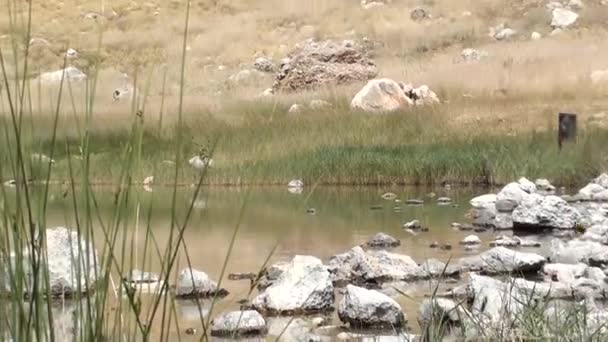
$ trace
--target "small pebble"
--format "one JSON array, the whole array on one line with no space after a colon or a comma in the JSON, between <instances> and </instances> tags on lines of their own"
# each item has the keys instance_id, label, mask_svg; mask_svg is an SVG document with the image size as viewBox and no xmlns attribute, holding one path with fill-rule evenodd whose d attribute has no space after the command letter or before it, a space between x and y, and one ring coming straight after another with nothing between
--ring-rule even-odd
<instances>
[{"instance_id":1,"label":"small pebble","mask_svg":"<svg viewBox=\"0 0 608 342\"><path fill-rule=\"evenodd\" d=\"M314 208L308 208L306 211L307 214L311 215L315 215L316 213L316 209Z\"/></svg>"},{"instance_id":2,"label":"small pebble","mask_svg":"<svg viewBox=\"0 0 608 342\"><path fill-rule=\"evenodd\" d=\"M429 246L429 247L434 249L439 247L439 242L436 241L432 242Z\"/></svg>"},{"instance_id":3,"label":"small pebble","mask_svg":"<svg viewBox=\"0 0 608 342\"><path fill-rule=\"evenodd\" d=\"M449 244L445 244L441 246L440 249L443 250L451 250L452 248L453 247Z\"/></svg>"},{"instance_id":4,"label":"small pebble","mask_svg":"<svg viewBox=\"0 0 608 342\"><path fill-rule=\"evenodd\" d=\"M189 335L194 335L196 333L196 329L192 328L187 328L185 331L186 334Z\"/></svg>"}]
</instances>

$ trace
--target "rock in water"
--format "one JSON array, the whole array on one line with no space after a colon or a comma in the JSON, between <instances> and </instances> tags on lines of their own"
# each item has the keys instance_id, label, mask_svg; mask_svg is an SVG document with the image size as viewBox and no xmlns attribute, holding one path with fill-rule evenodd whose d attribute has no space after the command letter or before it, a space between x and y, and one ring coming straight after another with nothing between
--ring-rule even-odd
<instances>
[{"instance_id":1,"label":"rock in water","mask_svg":"<svg viewBox=\"0 0 608 342\"><path fill-rule=\"evenodd\" d=\"M432 299L425 299L422 303L419 309L418 322L423 330L431 323L438 325L443 323L452 324L457 324L466 319L470 315L462 305L457 304L452 300L444 298L434 298Z\"/></svg>"},{"instance_id":2,"label":"rock in water","mask_svg":"<svg viewBox=\"0 0 608 342\"><path fill-rule=\"evenodd\" d=\"M402 326L406 321L405 316L398 303L389 297L375 290L369 290L351 285L348 285L343 298L338 306L338 315L341 321L349 324L351 328L370 327L378 327L397 328Z\"/></svg>"},{"instance_id":3,"label":"rock in water","mask_svg":"<svg viewBox=\"0 0 608 342\"><path fill-rule=\"evenodd\" d=\"M581 216L577 210L562 199L556 196L544 196L533 194L525 198L514 211L512 216L513 220L514 228L537 228L574 229Z\"/></svg>"},{"instance_id":4,"label":"rock in water","mask_svg":"<svg viewBox=\"0 0 608 342\"><path fill-rule=\"evenodd\" d=\"M387 248L396 247L401 244L400 240L393 237L384 233L378 233L368 240L365 244L367 247L376 248Z\"/></svg>"},{"instance_id":5,"label":"rock in water","mask_svg":"<svg viewBox=\"0 0 608 342\"><path fill-rule=\"evenodd\" d=\"M272 285L254 299L252 303L257 310L271 314L286 314L311 313L324 311L333 309L334 297L334 290L329 272L319 259L309 256L296 256L286 269Z\"/></svg>"},{"instance_id":6,"label":"rock in water","mask_svg":"<svg viewBox=\"0 0 608 342\"><path fill-rule=\"evenodd\" d=\"M227 290L219 289L217 283L211 280L206 273L192 269L186 268L179 273L175 290L177 297L208 297L217 295L224 296L228 294Z\"/></svg>"},{"instance_id":7,"label":"rock in water","mask_svg":"<svg viewBox=\"0 0 608 342\"><path fill-rule=\"evenodd\" d=\"M500 274L516 272L517 273L531 273L539 271L546 262L545 258L536 254L519 252L508 249L504 247L496 247L484 252L477 256L467 257L460 259L459 264L461 272L481 272L485 274Z\"/></svg>"},{"instance_id":8,"label":"rock in water","mask_svg":"<svg viewBox=\"0 0 608 342\"><path fill-rule=\"evenodd\" d=\"M470 200L470 204L473 208L480 209L485 209L494 208L495 204L497 200L497 195L495 194L485 194L487 195L482 195L474 198Z\"/></svg>"},{"instance_id":9,"label":"rock in water","mask_svg":"<svg viewBox=\"0 0 608 342\"><path fill-rule=\"evenodd\" d=\"M561 8L554 8L552 14L551 27L563 29L575 23L578 18L578 14L574 12L567 9Z\"/></svg>"},{"instance_id":10,"label":"rock in water","mask_svg":"<svg viewBox=\"0 0 608 342\"><path fill-rule=\"evenodd\" d=\"M407 97L397 82L389 79L376 79L370 81L356 94L351 103L351 108L368 112L389 112L407 108L413 104L413 101Z\"/></svg>"},{"instance_id":11,"label":"rock in water","mask_svg":"<svg viewBox=\"0 0 608 342\"><path fill-rule=\"evenodd\" d=\"M92 243L86 241L75 232L63 227L46 229L46 244L50 292L52 296L68 296L81 293L84 294L94 290L99 272L99 262L95 248ZM32 264L25 255L24 258L24 272L29 281L27 286L31 286L32 270L27 267ZM31 287L24 290L28 293L31 293ZM38 276L42 277L42 273Z\"/></svg>"},{"instance_id":12,"label":"rock in water","mask_svg":"<svg viewBox=\"0 0 608 342\"><path fill-rule=\"evenodd\" d=\"M427 278L429 277L424 271L413 259L406 255L401 255L384 251L364 251L359 247L355 247L346 253L340 254L332 257L328 263L328 267L332 275L333 280L338 284L342 284L346 282L351 282L367 284L377 284L390 281L398 281L396 280L408 281Z\"/></svg>"},{"instance_id":13,"label":"rock in water","mask_svg":"<svg viewBox=\"0 0 608 342\"><path fill-rule=\"evenodd\" d=\"M214 319L211 323L211 336L218 336L237 337L242 336L256 336L265 335L267 331L266 323L263 317L256 311L252 310L246 311L237 311L224 314Z\"/></svg>"},{"instance_id":14,"label":"rock in water","mask_svg":"<svg viewBox=\"0 0 608 342\"><path fill-rule=\"evenodd\" d=\"M365 48L351 41L336 42L331 40L318 42L311 39L297 45L295 50L290 53L287 60L283 63L277 75L273 88L278 91L298 91L317 88L323 86L352 83L358 81L366 81L373 78L377 75L377 68L374 62L368 56Z\"/></svg>"},{"instance_id":15,"label":"rock in water","mask_svg":"<svg viewBox=\"0 0 608 342\"><path fill-rule=\"evenodd\" d=\"M474 246L475 245L480 245L482 241L481 240L478 236L474 235L470 235L466 237L459 243L462 245Z\"/></svg>"},{"instance_id":16,"label":"rock in water","mask_svg":"<svg viewBox=\"0 0 608 342\"><path fill-rule=\"evenodd\" d=\"M158 282L160 279L157 273L145 272L137 269L133 269L130 273L125 279L127 281L136 284L141 284Z\"/></svg>"}]
</instances>

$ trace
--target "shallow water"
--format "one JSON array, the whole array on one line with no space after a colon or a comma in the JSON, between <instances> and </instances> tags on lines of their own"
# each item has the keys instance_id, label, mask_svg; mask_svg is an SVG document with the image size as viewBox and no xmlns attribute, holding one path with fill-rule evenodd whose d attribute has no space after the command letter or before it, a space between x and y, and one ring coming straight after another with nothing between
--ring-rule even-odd
<instances>
[{"instance_id":1,"label":"shallow water","mask_svg":"<svg viewBox=\"0 0 608 342\"><path fill-rule=\"evenodd\" d=\"M185 233L185 240L193 267L206 272L215 281L219 278L235 227L239 227L222 284L231 294L217 302L213 311L215 315L227 310L239 309L238 301L248 296L249 281L231 281L226 278L230 272L258 272L276 244L276 249L271 258L271 263L281 260L289 260L295 255L313 255L326 261L333 255L344 252L379 232L384 232L401 240L401 245L391 252L409 255L419 263L428 258L436 258L445 261L476 254L489 248L488 244L499 232L476 233L484 242L477 250L467 252L458 242L473 232L462 232L451 228L451 222L466 222L465 214L469 209L469 200L475 196L489 191L482 189L459 189L455 190L412 188L407 189L347 188L318 188L311 192L305 191L301 194L293 194L282 188L230 189L213 188L198 196L189 226ZM125 226L126 255L134 254L141 260L148 210L152 205L151 229L162 250L169 238L170 233L172 189L155 188L152 192L139 191L132 202L139 203L139 221L135 220L136 204L131 206L131 223ZM412 284L400 284L398 288L408 294L408 298L389 288L384 290L400 303L408 318L412 332L420 331L415 317L420 301L432 291L429 281ZM58 191L53 193L47 216L48 226L63 225L74 227L73 202L62 197ZM183 334L186 328L196 328L198 338L202 331L197 303L191 300L179 300L177 310L182 338L192 338ZM114 196L109 189L95 189L102 220L109 222L114 210ZM402 228L403 223L417 218L430 231L412 235ZM148 257L148 265L142 267L141 262L126 269L137 268L159 273L160 265L158 257ZM181 189L177 195L178 206L186 208L192 196L192 189ZM279 334L285 321L275 319L270 321L270 334ZM452 251L443 251L428 247L433 241L452 244ZM381 196L386 191L394 191L402 202L384 200ZM423 206L407 206L405 200L414 198L426 200ZM447 195L454 201L449 205L437 205L436 198ZM185 267L186 261L184 253L180 253L179 268ZM184 222L184 211L177 214L178 222ZM100 225L94 222L97 236L101 235ZM332 325L340 325L334 313ZM210 304L204 301L205 316ZM306 211L311 208L315 209L314 215ZM435 198L428 195L432 191L436 193ZM131 246L131 238L137 242Z\"/></svg>"}]
</instances>

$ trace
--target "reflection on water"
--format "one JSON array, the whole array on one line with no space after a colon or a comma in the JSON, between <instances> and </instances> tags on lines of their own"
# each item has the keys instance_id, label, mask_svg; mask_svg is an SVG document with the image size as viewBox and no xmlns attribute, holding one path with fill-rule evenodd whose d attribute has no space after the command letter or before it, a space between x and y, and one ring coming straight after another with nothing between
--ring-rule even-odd
<instances>
[{"instance_id":1,"label":"reflection on water","mask_svg":"<svg viewBox=\"0 0 608 342\"><path fill-rule=\"evenodd\" d=\"M375 233L384 232L401 240L401 245L392 252L409 255L419 263L430 257L445 261L485 250L495 234L479 233L484 244L478 251L466 251L458 242L468 234L451 228L452 222L463 222L469 199L481 192L471 189L433 189L435 197L429 196L429 189L319 188L311 193L305 189L302 194L292 193L283 188L243 189L213 189L203 191L194 202L191 219L184 236L189 256L194 268L204 271L218 282L234 230L238 228L235 242L221 286L230 292L229 296L218 301L213 312L238 309L240 300L246 298L250 288L249 281L227 281L227 274L235 272L258 272L276 245L276 250L270 261L289 260L296 254L313 255L326 261L330 257L363 243ZM153 192L141 191L134 196L129 224L124 227L127 246L132 246L130 252L141 261L148 224L162 251L171 237L171 189L155 188ZM412 297L405 298L395 290L387 290L403 307L413 328L417 329L415 318L419 303L429 290L430 283L410 285L400 283L398 288ZM56 195L49 205L47 224L74 226L73 202ZM193 301L179 300L177 308L181 327L195 327L200 330L200 307ZM94 189L104 225L111 221L114 213L114 196L110 189ZM178 225L183 223L191 200L192 189L179 189L178 198L180 209L176 216ZM145 266L139 261L131 267L159 273L161 268L158 256L148 249ZM408 233L402 227L404 223L417 218L429 231L414 235ZM429 245L434 242L453 245L451 250L430 249ZM397 194L398 200L384 200L381 195L388 190ZM276 319L270 321L271 335L281 332ZM425 205L407 206L406 201L412 199L425 200ZM440 205L436 199L445 196L452 198L450 205ZM178 262L178 271L186 265L185 253L181 252ZM203 316L208 315L210 304L201 301ZM332 324L340 324L334 316ZM238 218L244 205L243 217ZM138 211L139 219L134 216Z\"/></svg>"}]
</instances>

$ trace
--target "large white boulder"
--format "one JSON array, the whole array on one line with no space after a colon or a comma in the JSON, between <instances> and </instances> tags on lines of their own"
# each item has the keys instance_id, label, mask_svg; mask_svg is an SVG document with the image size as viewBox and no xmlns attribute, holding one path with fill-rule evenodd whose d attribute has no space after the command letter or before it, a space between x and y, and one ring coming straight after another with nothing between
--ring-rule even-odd
<instances>
[{"instance_id":1,"label":"large white boulder","mask_svg":"<svg viewBox=\"0 0 608 342\"><path fill-rule=\"evenodd\" d=\"M370 80L354 97L351 103L351 108L368 112L389 112L403 109L413 105L413 101L407 97L397 82L386 78L384 79L378 79Z\"/></svg>"},{"instance_id":2,"label":"large white boulder","mask_svg":"<svg viewBox=\"0 0 608 342\"><path fill-rule=\"evenodd\" d=\"M556 196L544 196L533 194L527 196L515 209L512 216L514 227L537 228L574 229L581 216L577 210L562 199Z\"/></svg>"},{"instance_id":3,"label":"large white boulder","mask_svg":"<svg viewBox=\"0 0 608 342\"><path fill-rule=\"evenodd\" d=\"M507 201L513 203L514 205L518 205L526 198L531 194L523 190L521 184L517 182L507 184L497 195L496 198L497 201Z\"/></svg>"},{"instance_id":4,"label":"large white boulder","mask_svg":"<svg viewBox=\"0 0 608 342\"><path fill-rule=\"evenodd\" d=\"M307 313L323 311L332 309L334 304L334 289L329 272L319 259L309 256L295 256L285 271L283 271L277 280L254 299L252 303L255 308L259 311L280 314L286 314Z\"/></svg>"},{"instance_id":5,"label":"large white boulder","mask_svg":"<svg viewBox=\"0 0 608 342\"><path fill-rule=\"evenodd\" d=\"M578 14L570 10L563 8L555 8L552 12L552 16L551 27L563 29L575 23L578 18Z\"/></svg>"},{"instance_id":6,"label":"large white boulder","mask_svg":"<svg viewBox=\"0 0 608 342\"><path fill-rule=\"evenodd\" d=\"M406 322L406 318L399 304L391 298L380 292L351 285L347 285L344 296L338 306L338 315L341 321L349 324L351 328L372 327L380 327L397 328L401 326Z\"/></svg>"}]
</instances>

